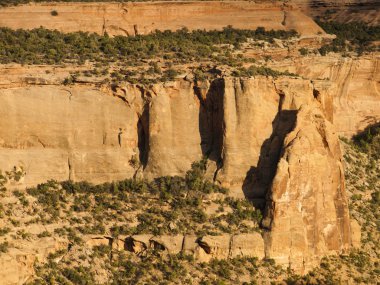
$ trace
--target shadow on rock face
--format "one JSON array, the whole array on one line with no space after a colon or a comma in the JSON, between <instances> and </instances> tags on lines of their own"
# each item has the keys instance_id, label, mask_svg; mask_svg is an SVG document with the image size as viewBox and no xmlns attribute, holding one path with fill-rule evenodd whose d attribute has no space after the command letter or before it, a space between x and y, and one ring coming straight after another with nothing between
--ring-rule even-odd
<instances>
[{"instance_id":1,"label":"shadow on rock face","mask_svg":"<svg viewBox=\"0 0 380 285\"><path fill-rule=\"evenodd\" d=\"M278 162L281 155L284 140L287 134L293 130L295 123L297 114L297 110L279 110L275 118L272 123L272 127L273 131L270 137L264 141L260 151L260 155L257 167L252 166L247 173L246 177L245 177L242 189L246 198L257 202L260 209L265 198L266 194L275 175Z\"/></svg>"}]
</instances>

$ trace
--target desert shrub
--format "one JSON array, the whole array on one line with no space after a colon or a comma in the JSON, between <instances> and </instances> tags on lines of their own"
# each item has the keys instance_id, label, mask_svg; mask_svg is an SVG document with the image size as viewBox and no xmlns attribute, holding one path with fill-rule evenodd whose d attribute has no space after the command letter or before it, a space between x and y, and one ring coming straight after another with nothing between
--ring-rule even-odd
<instances>
[{"instance_id":1,"label":"desert shrub","mask_svg":"<svg viewBox=\"0 0 380 285\"><path fill-rule=\"evenodd\" d=\"M304 48L300 48L299 50L300 54L304 56L308 54L308 49Z\"/></svg>"},{"instance_id":2,"label":"desert shrub","mask_svg":"<svg viewBox=\"0 0 380 285\"><path fill-rule=\"evenodd\" d=\"M323 46L319 49L320 55L325 55L329 52L338 52L355 51L360 54L364 52L372 51L376 48L372 44L372 42L380 40L380 26L371 26L367 24L362 22L358 22L342 23L331 21L324 22L317 18L317 22L328 34L335 34L337 37L329 44Z\"/></svg>"},{"instance_id":3,"label":"desert shrub","mask_svg":"<svg viewBox=\"0 0 380 285\"><path fill-rule=\"evenodd\" d=\"M169 69L164 72L163 81L170 80L174 80L175 78L178 74L178 73L175 69L171 68Z\"/></svg>"},{"instance_id":4,"label":"desert shrub","mask_svg":"<svg viewBox=\"0 0 380 285\"><path fill-rule=\"evenodd\" d=\"M9 227L3 227L5 228L0 228L0 236L3 236L9 233L11 230Z\"/></svg>"},{"instance_id":5,"label":"desert shrub","mask_svg":"<svg viewBox=\"0 0 380 285\"><path fill-rule=\"evenodd\" d=\"M248 69L243 67L236 69L238 70L233 71L232 75L236 77L250 77L258 75L277 77L282 75L289 76L298 76L295 74L287 72L289 71L282 72L274 70L268 67L262 66L251 65Z\"/></svg>"},{"instance_id":6,"label":"desert shrub","mask_svg":"<svg viewBox=\"0 0 380 285\"><path fill-rule=\"evenodd\" d=\"M104 61L112 62L118 60L124 61L128 59L130 65L138 65L141 60L150 60L159 56L166 58L176 58L185 60L204 59L213 59L213 53L222 49L216 45L225 44L233 44L245 42L249 38L268 40L274 38L286 39L298 35L293 31L268 31L263 28L259 28L255 30L241 30L228 27L220 31L210 31L198 30L190 32L185 28L176 32L166 31L157 31L151 34L132 37L118 36L112 37L85 32L63 33L56 30L49 30L42 28L27 30L12 30L8 28L0 28L0 63L45 64L55 64L74 61L80 64L87 60L100 63ZM167 71L168 78L175 76L174 71ZM155 73L161 72L157 66L152 66ZM71 79L67 79L68 84Z\"/></svg>"},{"instance_id":7,"label":"desert shrub","mask_svg":"<svg viewBox=\"0 0 380 285\"><path fill-rule=\"evenodd\" d=\"M360 151L367 153L369 156L375 159L380 159L380 123L379 123L368 126L364 131L363 131L354 136L353 137L353 141Z\"/></svg>"},{"instance_id":8,"label":"desert shrub","mask_svg":"<svg viewBox=\"0 0 380 285\"><path fill-rule=\"evenodd\" d=\"M52 236L50 235L52 234L47 231L44 231L38 234L37 235L38 238L48 237Z\"/></svg>"},{"instance_id":9,"label":"desert shrub","mask_svg":"<svg viewBox=\"0 0 380 285\"><path fill-rule=\"evenodd\" d=\"M107 256L111 253L111 247L107 245L98 245L93 247L94 255L102 257Z\"/></svg>"},{"instance_id":10,"label":"desert shrub","mask_svg":"<svg viewBox=\"0 0 380 285\"><path fill-rule=\"evenodd\" d=\"M84 285L91 284L96 284L93 274L86 268L81 266L72 268L67 267L62 269L62 275L65 277L74 284Z\"/></svg>"},{"instance_id":11,"label":"desert shrub","mask_svg":"<svg viewBox=\"0 0 380 285\"><path fill-rule=\"evenodd\" d=\"M0 244L0 253L4 253L8 252L9 244L8 242L3 242L1 243Z\"/></svg>"}]
</instances>

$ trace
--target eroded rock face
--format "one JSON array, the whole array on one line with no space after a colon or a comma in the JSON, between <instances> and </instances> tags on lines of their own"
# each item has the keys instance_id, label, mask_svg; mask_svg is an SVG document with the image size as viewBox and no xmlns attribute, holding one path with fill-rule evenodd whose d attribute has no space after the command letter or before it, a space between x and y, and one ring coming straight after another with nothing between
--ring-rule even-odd
<instances>
[{"instance_id":1,"label":"eroded rock face","mask_svg":"<svg viewBox=\"0 0 380 285\"><path fill-rule=\"evenodd\" d=\"M303 272L308 269L318 261L320 256L332 253L341 252L349 248L351 243L350 223L344 183L344 176L339 142L332 125L326 120L323 114L319 109L309 105L303 105L297 112L295 128L286 136L280 161L277 166L277 170L269 192L265 218L262 224L269 230L266 234L266 256L274 259L281 264L288 264L298 272Z\"/></svg>"},{"instance_id":2,"label":"eroded rock face","mask_svg":"<svg viewBox=\"0 0 380 285\"><path fill-rule=\"evenodd\" d=\"M138 155L137 126L138 117L137 113L121 100L111 96L107 96L99 90L95 90L91 88L50 86L31 86L5 89L0 89L0 152L1 162L0 169L11 169L15 166L22 166L26 173L22 184L26 186L34 185L50 179L62 180L73 179L78 181L87 180L94 182L110 181L132 176L135 170L129 165L129 161L133 155Z\"/></svg>"},{"instance_id":3,"label":"eroded rock face","mask_svg":"<svg viewBox=\"0 0 380 285\"><path fill-rule=\"evenodd\" d=\"M209 30L218 29L231 25L235 28L246 29L254 29L260 26L267 29L282 30L289 30L294 29L305 35L314 35L325 32L311 19L294 6L272 3L257 3L241 1L195 2L178 1L169 3L162 2L122 3L76 3L32 4L0 9L0 26L9 27L15 29L19 28L28 29L43 27L50 29L55 29L65 32L81 31L94 32L100 34L108 33L110 35L127 35L146 34L158 30L177 30L186 27L190 30L203 29ZM53 10L58 12L57 16L50 15Z\"/></svg>"},{"instance_id":4,"label":"eroded rock face","mask_svg":"<svg viewBox=\"0 0 380 285\"><path fill-rule=\"evenodd\" d=\"M330 122L335 122L332 93L329 83L288 77L273 78L258 76L254 78L220 78L210 82L195 82L183 80L157 85L150 88L134 85L117 86L112 88L87 84L64 87L52 84L48 86L22 84L0 89L0 169L7 170L22 166L26 174L17 187L34 185L50 179L102 182L133 177L137 175L148 178L166 175L183 175L193 163L206 154L214 165L210 172L210 178L232 189L232 195L265 201L268 190L267 214L263 224L269 229L264 242L260 236L193 237L189 236L153 238L149 235L121 239L112 242L118 248L142 254L151 247L174 253L180 250L204 260L242 255L273 258L285 266L289 265L298 272L306 270L325 254L340 252L351 245L350 230L338 138ZM89 243L107 244L107 239L91 239ZM141 165L129 163L134 156Z\"/></svg>"},{"instance_id":5,"label":"eroded rock face","mask_svg":"<svg viewBox=\"0 0 380 285\"><path fill-rule=\"evenodd\" d=\"M220 78L212 82L191 82L184 80L155 85L150 89L128 84L110 89L88 85L80 86L39 85L17 86L0 89L0 169L7 170L22 166L26 174L17 186L31 186L49 179L64 180L71 179L76 181L85 180L98 183L132 177L138 174L150 179L166 175L182 175L190 168L191 163L207 156L215 164L210 169L209 177L232 189L233 196L264 198L276 165L284 136L292 128L295 110L303 103L307 104L315 100L313 93L315 88L310 81L301 79L273 79L259 76L251 79ZM137 159L140 165L130 164L132 158ZM329 101L324 109L332 108ZM321 101L325 97L321 91ZM244 194L240 189L244 185ZM252 189L252 183L257 185Z\"/></svg>"},{"instance_id":6,"label":"eroded rock face","mask_svg":"<svg viewBox=\"0 0 380 285\"><path fill-rule=\"evenodd\" d=\"M230 250L230 256L233 258L241 256L256 257L259 259L263 259L265 254L264 249L264 241L260 233L251 233L249 234L240 234L232 237L232 244Z\"/></svg>"},{"instance_id":7,"label":"eroded rock face","mask_svg":"<svg viewBox=\"0 0 380 285\"><path fill-rule=\"evenodd\" d=\"M152 179L156 177L167 175L175 175L186 172L191 167L191 163L202 159L201 138L199 127L200 123L200 104L194 93L194 84L184 80L180 80L172 83L168 83L164 85L158 85L153 88L154 93L148 107L147 105L149 120L149 132L147 136L149 143L147 164L145 169L146 177Z\"/></svg>"},{"instance_id":8,"label":"eroded rock face","mask_svg":"<svg viewBox=\"0 0 380 285\"><path fill-rule=\"evenodd\" d=\"M329 113L334 115L333 123L339 135L347 136L348 137L364 130L366 126L380 121L380 73L378 72L380 61L379 54L373 54L364 56L357 58L342 57L331 54L327 56L311 56L271 63L272 67L279 70L294 72L312 80L318 90L325 90L329 95L330 100L333 104L329 103ZM331 121L331 115L326 117Z\"/></svg>"},{"instance_id":9,"label":"eroded rock face","mask_svg":"<svg viewBox=\"0 0 380 285\"><path fill-rule=\"evenodd\" d=\"M7 253L2 253L0 260L0 276L1 284L7 284L11 285L20 284L24 284L32 279L35 273L34 268L34 263L37 261L45 261L50 253L53 253L59 250L66 249L69 243L65 240L61 240L49 237L48 237L30 242L22 241L18 243L17 248L10 248Z\"/></svg>"},{"instance_id":10,"label":"eroded rock face","mask_svg":"<svg viewBox=\"0 0 380 285\"><path fill-rule=\"evenodd\" d=\"M222 184L230 188L235 195L241 195L241 189L243 184L243 191L245 196L251 198L264 198L275 171L283 141L287 133L291 131L294 126L296 112L302 104L311 104L316 101L321 103L317 105L332 119L332 102L328 93L308 80L287 78L281 78L274 80L262 77L247 79L225 79L225 87L223 95L223 109L224 129L222 158L223 166L216 177Z\"/></svg>"},{"instance_id":11,"label":"eroded rock face","mask_svg":"<svg viewBox=\"0 0 380 285\"><path fill-rule=\"evenodd\" d=\"M300 7L302 11L314 18L319 16L320 17L327 17L327 19L331 21L335 21L345 23L353 21L353 13L356 21L364 22L370 25L377 25L380 21L380 17L378 12L380 5L378 1L366 0L342 0L338 1L324 0L292 0L292 3ZM330 14L325 12L330 11Z\"/></svg>"}]
</instances>

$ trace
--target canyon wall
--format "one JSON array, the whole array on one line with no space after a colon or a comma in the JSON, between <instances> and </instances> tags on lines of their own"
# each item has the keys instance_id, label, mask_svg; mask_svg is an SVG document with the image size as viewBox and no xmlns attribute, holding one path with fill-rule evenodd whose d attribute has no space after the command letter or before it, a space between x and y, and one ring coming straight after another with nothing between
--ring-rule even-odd
<instances>
[{"instance_id":1,"label":"canyon wall","mask_svg":"<svg viewBox=\"0 0 380 285\"><path fill-rule=\"evenodd\" d=\"M52 179L62 180L71 179L76 181L85 180L96 183L138 176L149 178L166 175L183 175L190 167L192 163L207 155L210 159L208 172L214 181L231 189L231 196L246 197L267 205L264 225L268 230L265 236L265 250L261 255L274 259L285 266L291 265L298 272L305 272L317 263L319 257L327 253L342 252L350 246L351 237L339 146L337 135L331 123L333 119L331 95L325 85L298 78L257 76L253 78L220 78L213 81L195 82L183 79L172 82L157 84L150 88L129 84L111 87L89 84L62 86L44 80L44 85L34 84L12 84L0 90L0 170L23 169L26 175L19 181L10 186L22 188ZM131 163L132 159L140 163Z\"/></svg>"},{"instance_id":2,"label":"canyon wall","mask_svg":"<svg viewBox=\"0 0 380 285\"><path fill-rule=\"evenodd\" d=\"M309 56L270 63L270 66L278 70L293 72L306 78L310 78L315 85L324 85L327 92L331 94L333 105L334 118L333 123L340 135L349 137L363 130L369 125L380 121L380 74L379 70L380 66L380 57L378 53L374 53L357 58L343 57L339 57L335 55L321 56Z\"/></svg>"},{"instance_id":3,"label":"canyon wall","mask_svg":"<svg viewBox=\"0 0 380 285\"><path fill-rule=\"evenodd\" d=\"M105 3L53 3L31 4L4 8L0 8L0 26L15 29L33 29L42 26L49 29L56 29L63 32L86 31L101 34L107 33L111 35L125 35L146 34L156 30L177 30L185 27L190 30L201 29L211 30L218 29L231 25L235 28L248 29L254 29L260 26L267 29L284 30L294 29L303 35L314 35L325 32L311 19L294 6L277 3L259 3L240 1L206 2L177 1L175 2ZM58 15L52 16L51 11L57 11Z\"/></svg>"},{"instance_id":4,"label":"canyon wall","mask_svg":"<svg viewBox=\"0 0 380 285\"><path fill-rule=\"evenodd\" d=\"M31 186L49 179L64 180L86 180L97 183L132 177L138 174L150 179L160 176L184 174L190 167L191 163L207 156L211 161L209 169L210 178L231 189L235 196L263 199L273 175L280 153L283 139L293 127L296 113L302 104L318 103L332 121L330 95L325 89L317 87L308 80L297 78L280 78L276 79L259 76L255 78L223 78L208 82L192 82L183 79L162 84L157 84L150 88L129 84L112 88L90 84L63 86L48 80L41 84L9 84L0 89L0 169L7 170L21 166L27 174L17 184L21 186ZM132 159L139 161L141 165L133 165Z\"/></svg>"},{"instance_id":5,"label":"canyon wall","mask_svg":"<svg viewBox=\"0 0 380 285\"><path fill-rule=\"evenodd\" d=\"M81 180L89 180L95 182L110 181L132 176L134 171L128 162L137 151L137 132L133 126L137 125L138 118L135 112L131 112L121 100L110 96L106 96L98 90L92 88L47 86L30 86L4 89L0 90L0 108L1 112L0 129L0 144L1 170L10 170L15 166L22 167L26 172L23 183L27 186L36 184L49 179L64 180L68 179Z\"/></svg>"},{"instance_id":6,"label":"canyon wall","mask_svg":"<svg viewBox=\"0 0 380 285\"><path fill-rule=\"evenodd\" d=\"M378 25L380 22L380 16L378 12L380 8L380 4L379 1L373 0L325 0L292 0L291 2L299 7L306 14L312 17L320 17L324 18L328 20L336 21L344 23L355 21L359 21L364 22L370 25Z\"/></svg>"},{"instance_id":7,"label":"canyon wall","mask_svg":"<svg viewBox=\"0 0 380 285\"><path fill-rule=\"evenodd\" d=\"M297 112L295 126L293 130L286 136L280 160L277 165L277 169L267 197L266 210L263 224L269 231L265 233L267 257L273 258L280 264L285 264L297 271L305 270L309 264L318 264L319 260L318 256L338 252L350 248L351 242L350 221L344 183L344 175L339 142L332 125L325 118L321 110L310 105L302 105Z\"/></svg>"}]
</instances>

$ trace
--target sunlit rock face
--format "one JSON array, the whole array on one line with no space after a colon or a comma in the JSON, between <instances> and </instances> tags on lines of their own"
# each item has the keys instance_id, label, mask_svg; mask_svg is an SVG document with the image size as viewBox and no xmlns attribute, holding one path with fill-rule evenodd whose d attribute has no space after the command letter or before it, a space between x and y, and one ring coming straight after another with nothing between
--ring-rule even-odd
<instances>
[{"instance_id":1,"label":"sunlit rock face","mask_svg":"<svg viewBox=\"0 0 380 285\"><path fill-rule=\"evenodd\" d=\"M242 29L255 29L259 27L277 30L289 30L294 29L303 35L314 35L325 32L310 18L303 13L295 6L278 3L258 3L242 1L214 1L210 2L204 1L200 2L192 1L178 1L168 3L162 2L118 3L57 3L31 4L5 8L0 10L0 26L9 27L15 29L20 28L29 29L43 27L50 29L56 29L63 32L85 31L111 35L127 35L146 34L158 30L177 30L185 27L190 30L203 29L209 30L220 29L229 25ZM53 17L50 11L55 11L59 14Z\"/></svg>"},{"instance_id":2,"label":"sunlit rock face","mask_svg":"<svg viewBox=\"0 0 380 285\"><path fill-rule=\"evenodd\" d=\"M351 245L351 237L338 137L332 123L335 119L332 95L328 85L300 78L283 77L275 78L259 76L253 78L234 78L228 77L202 82L180 79L173 82L157 84L149 88L131 84L111 88L88 84L65 86L57 84L9 84L0 90L0 169L23 169L25 176L9 187L21 187L35 185L50 179L79 181L84 180L95 183L106 182L139 176L150 179L166 175L184 175L194 161L200 160L204 156L209 158L207 175L217 183L230 188L232 196L251 199L266 209L263 225L267 230L262 241L256 236L253 247L247 245L251 236L236 237L234 242L245 247L231 249L234 256L240 251L274 259L285 267L290 266L298 272L306 272L325 254L342 252ZM218 244L222 242L204 238L202 246L211 248L214 255L229 258L230 245ZM202 251L197 253L203 261L211 257Z\"/></svg>"}]
</instances>

